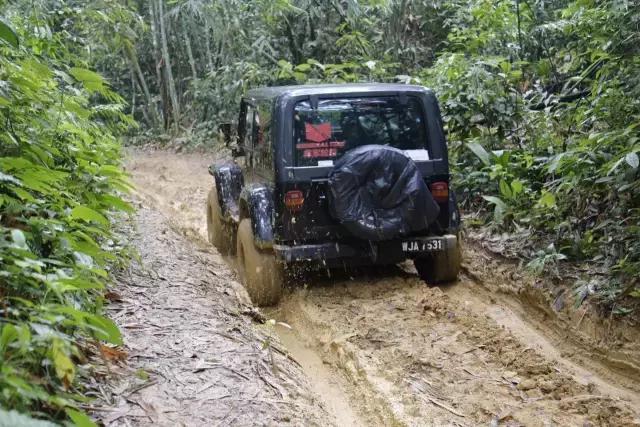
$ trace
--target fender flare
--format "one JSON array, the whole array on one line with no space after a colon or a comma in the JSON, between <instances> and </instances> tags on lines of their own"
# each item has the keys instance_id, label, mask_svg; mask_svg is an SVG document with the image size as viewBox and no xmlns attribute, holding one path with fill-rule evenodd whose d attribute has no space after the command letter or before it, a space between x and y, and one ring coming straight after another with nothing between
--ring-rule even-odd
<instances>
[{"instance_id":1,"label":"fender flare","mask_svg":"<svg viewBox=\"0 0 640 427\"><path fill-rule=\"evenodd\" d=\"M272 248L274 235L272 222L274 209L273 189L263 184L254 184L248 186L243 189L240 195L240 206L239 219L247 218L251 218L252 229L255 245L262 249Z\"/></svg>"},{"instance_id":2,"label":"fender flare","mask_svg":"<svg viewBox=\"0 0 640 427\"><path fill-rule=\"evenodd\" d=\"M239 211L240 213L239 200L241 192L244 185L244 179L242 170L239 165L232 163L223 163L225 164L209 165L209 172L214 178L214 182L218 197L218 202L220 206L223 220L237 222L239 221Z\"/></svg>"}]
</instances>

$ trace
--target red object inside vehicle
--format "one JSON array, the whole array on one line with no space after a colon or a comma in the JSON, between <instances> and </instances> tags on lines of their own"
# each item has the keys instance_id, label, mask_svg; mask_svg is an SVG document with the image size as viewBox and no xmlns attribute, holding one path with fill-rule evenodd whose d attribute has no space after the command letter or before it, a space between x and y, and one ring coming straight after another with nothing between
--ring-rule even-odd
<instances>
[{"instance_id":1,"label":"red object inside vehicle","mask_svg":"<svg viewBox=\"0 0 640 427\"><path fill-rule=\"evenodd\" d=\"M309 149L305 149L303 152L303 158L333 158L337 156L337 148L313 148Z\"/></svg>"},{"instance_id":2,"label":"red object inside vehicle","mask_svg":"<svg viewBox=\"0 0 640 427\"><path fill-rule=\"evenodd\" d=\"M325 123L317 124L305 123L305 139L310 142L323 142L328 140L331 138L332 132L331 123Z\"/></svg>"}]
</instances>

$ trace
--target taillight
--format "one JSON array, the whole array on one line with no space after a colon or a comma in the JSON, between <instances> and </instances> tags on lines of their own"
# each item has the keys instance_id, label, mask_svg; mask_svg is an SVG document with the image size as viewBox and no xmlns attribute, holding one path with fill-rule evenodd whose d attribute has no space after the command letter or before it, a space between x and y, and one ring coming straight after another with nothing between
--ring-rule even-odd
<instances>
[{"instance_id":1,"label":"taillight","mask_svg":"<svg viewBox=\"0 0 640 427\"><path fill-rule=\"evenodd\" d=\"M449 197L448 184L447 182L433 182L430 187L433 198L438 202L442 203L443 202L447 202Z\"/></svg>"},{"instance_id":2,"label":"taillight","mask_svg":"<svg viewBox=\"0 0 640 427\"><path fill-rule=\"evenodd\" d=\"M292 191L288 191L285 195L284 199L285 205L289 210L293 212L297 212L301 210L303 206L304 202L304 196L301 190L293 190Z\"/></svg>"}]
</instances>

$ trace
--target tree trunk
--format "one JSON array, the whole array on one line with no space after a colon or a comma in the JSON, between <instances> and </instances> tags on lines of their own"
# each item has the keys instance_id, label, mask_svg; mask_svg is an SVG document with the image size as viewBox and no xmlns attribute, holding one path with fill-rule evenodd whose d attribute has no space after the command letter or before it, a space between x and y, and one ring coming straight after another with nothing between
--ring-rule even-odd
<instances>
[{"instance_id":1,"label":"tree trunk","mask_svg":"<svg viewBox=\"0 0 640 427\"><path fill-rule=\"evenodd\" d=\"M209 24L205 16L204 20L205 26L205 35L204 40L205 46L205 50L208 64L209 72L213 72L214 69L213 60L210 44L210 29Z\"/></svg>"},{"instance_id":2,"label":"tree trunk","mask_svg":"<svg viewBox=\"0 0 640 427\"><path fill-rule=\"evenodd\" d=\"M168 113L170 108L167 98L162 70L162 56L160 50L159 34L156 8L155 1L149 1L148 3L149 7L152 41L154 52L156 78L158 93L160 94L161 104L161 108L163 127L166 131L168 127L169 115Z\"/></svg>"},{"instance_id":3,"label":"tree trunk","mask_svg":"<svg viewBox=\"0 0 640 427\"><path fill-rule=\"evenodd\" d=\"M183 15L182 22L184 38L185 43L189 62L191 69L192 75L192 79L195 80L197 79L197 72L190 39L189 35L188 26Z\"/></svg>"},{"instance_id":4,"label":"tree trunk","mask_svg":"<svg viewBox=\"0 0 640 427\"><path fill-rule=\"evenodd\" d=\"M125 51L129 59L132 73L132 78L136 79L137 86L141 88L146 102L146 107L142 109L145 118L151 127L158 127L158 119L156 113L156 109L146 82L135 53L131 45L125 45Z\"/></svg>"},{"instance_id":5,"label":"tree trunk","mask_svg":"<svg viewBox=\"0 0 640 427\"><path fill-rule=\"evenodd\" d=\"M288 18L285 16L284 20L290 52L291 52L293 65L299 65L302 61L302 53L294 30Z\"/></svg>"},{"instance_id":6,"label":"tree trunk","mask_svg":"<svg viewBox=\"0 0 640 427\"><path fill-rule=\"evenodd\" d=\"M163 4L163 0L157 0L157 8L160 31L162 56L165 72L165 82L171 103L171 110L175 127L178 129L180 121L180 108L175 87L175 83L173 77L172 69L165 28Z\"/></svg>"},{"instance_id":7,"label":"tree trunk","mask_svg":"<svg viewBox=\"0 0 640 427\"><path fill-rule=\"evenodd\" d=\"M136 93L136 86L137 86L135 77L134 72L133 70L130 70L131 90L132 95L132 99L130 105L131 105L131 109L130 114L132 119L133 119L135 115ZM149 119L145 115L145 119Z\"/></svg>"}]
</instances>

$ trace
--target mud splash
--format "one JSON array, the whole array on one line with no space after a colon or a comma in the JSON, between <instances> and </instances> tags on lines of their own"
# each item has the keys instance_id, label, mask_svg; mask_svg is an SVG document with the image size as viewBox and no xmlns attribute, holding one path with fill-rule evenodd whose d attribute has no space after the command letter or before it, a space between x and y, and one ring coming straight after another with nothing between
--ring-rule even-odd
<instances>
[{"instance_id":1,"label":"mud splash","mask_svg":"<svg viewBox=\"0 0 640 427\"><path fill-rule=\"evenodd\" d=\"M568 339L558 332L564 325L565 335L572 334L562 319L531 314L540 308L526 307L507 280L521 280L506 267L489 269L484 255L472 246L466 267L470 277L443 289L428 289L409 266L363 272L351 271L331 276L313 275L297 286L279 307L267 312L269 316L292 325L293 331L278 329L282 342L304 369L322 406L330 411L340 425L578 425L640 425L638 413L639 392L633 388L634 381L621 381L619 372L583 351L594 338ZM168 213L188 237L201 240L205 237L203 205L211 180L205 169L213 158L200 155L177 155L165 152L145 153L133 153L129 167L141 197ZM633 360L633 345L625 345L625 360ZM601 354L614 354L600 342Z\"/></svg>"}]
</instances>

